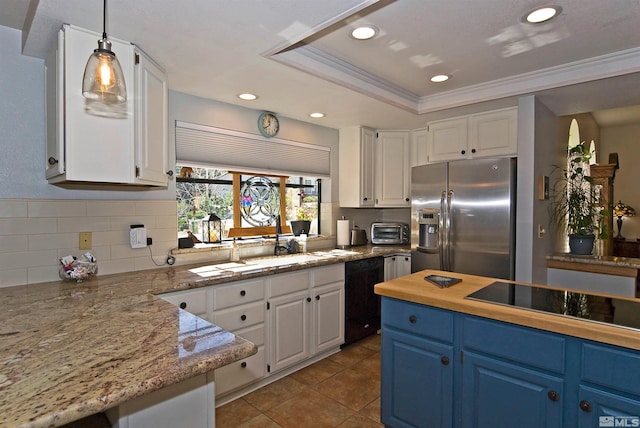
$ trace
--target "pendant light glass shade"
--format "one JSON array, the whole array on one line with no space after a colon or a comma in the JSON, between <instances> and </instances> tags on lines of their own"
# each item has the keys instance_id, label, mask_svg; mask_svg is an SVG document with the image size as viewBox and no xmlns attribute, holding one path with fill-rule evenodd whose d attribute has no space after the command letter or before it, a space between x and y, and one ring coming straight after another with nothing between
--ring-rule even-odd
<instances>
[{"instance_id":1,"label":"pendant light glass shade","mask_svg":"<svg viewBox=\"0 0 640 428\"><path fill-rule=\"evenodd\" d=\"M106 32L106 0L104 0L103 19L103 32L102 37L98 42L98 48L94 50L86 65L83 78L82 93L85 98L107 104L117 104L126 102L127 97L125 79L119 62L115 54L111 49L111 42L108 40Z\"/></svg>"}]
</instances>

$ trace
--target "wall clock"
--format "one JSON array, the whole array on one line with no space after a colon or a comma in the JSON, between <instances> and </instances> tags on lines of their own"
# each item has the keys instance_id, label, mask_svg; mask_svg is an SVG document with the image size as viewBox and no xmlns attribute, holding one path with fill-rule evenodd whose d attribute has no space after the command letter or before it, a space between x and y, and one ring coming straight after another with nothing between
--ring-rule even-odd
<instances>
[{"instance_id":1,"label":"wall clock","mask_svg":"<svg viewBox=\"0 0 640 428\"><path fill-rule=\"evenodd\" d=\"M279 121L275 114L268 112L264 112L259 116L258 123L258 128L262 135L269 138L274 136L278 133L279 129Z\"/></svg>"}]
</instances>

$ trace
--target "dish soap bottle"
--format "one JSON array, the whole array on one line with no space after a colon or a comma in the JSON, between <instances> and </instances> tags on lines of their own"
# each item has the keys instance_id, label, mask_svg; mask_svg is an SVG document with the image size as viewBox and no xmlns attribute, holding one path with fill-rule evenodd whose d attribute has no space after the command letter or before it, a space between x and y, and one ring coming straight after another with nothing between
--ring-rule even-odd
<instances>
[{"instance_id":1,"label":"dish soap bottle","mask_svg":"<svg viewBox=\"0 0 640 428\"><path fill-rule=\"evenodd\" d=\"M300 247L300 252L305 253L307 252L307 234L305 233L301 233L300 236L300 244L299 249Z\"/></svg>"},{"instance_id":2,"label":"dish soap bottle","mask_svg":"<svg viewBox=\"0 0 640 428\"><path fill-rule=\"evenodd\" d=\"M236 262L235 261L240 261L239 247L237 243L236 244L236 239L234 238L230 252L230 261Z\"/></svg>"}]
</instances>

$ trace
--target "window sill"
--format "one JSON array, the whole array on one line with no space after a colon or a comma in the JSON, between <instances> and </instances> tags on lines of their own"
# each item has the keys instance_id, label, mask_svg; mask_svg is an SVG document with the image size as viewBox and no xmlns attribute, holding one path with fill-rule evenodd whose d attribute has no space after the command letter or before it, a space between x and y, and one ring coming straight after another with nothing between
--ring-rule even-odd
<instances>
[{"instance_id":1,"label":"window sill","mask_svg":"<svg viewBox=\"0 0 640 428\"><path fill-rule=\"evenodd\" d=\"M171 255L199 254L206 253L217 253L223 251L229 251L233 241L226 241L216 244L211 244L197 243L191 248L175 248L170 250ZM254 252L259 253L261 248L268 248L271 252L275 243L275 238L249 238L235 241L242 252ZM307 244L311 243L312 247L325 248L333 245L332 242L335 241L335 237L330 237L321 235L307 237ZM297 237L291 235L283 235L279 238L284 242ZM256 257L263 254L251 254Z\"/></svg>"}]
</instances>

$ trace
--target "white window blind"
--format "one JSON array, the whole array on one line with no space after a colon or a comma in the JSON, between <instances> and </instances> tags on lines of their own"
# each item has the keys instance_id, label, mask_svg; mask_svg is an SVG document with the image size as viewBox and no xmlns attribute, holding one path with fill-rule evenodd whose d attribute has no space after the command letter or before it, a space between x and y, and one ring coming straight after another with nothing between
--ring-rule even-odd
<instances>
[{"instance_id":1,"label":"white window blind","mask_svg":"<svg viewBox=\"0 0 640 428\"><path fill-rule=\"evenodd\" d=\"M176 158L178 163L196 166L222 168L228 170L246 171L269 174L286 175L312 176L322 178L328 178L330 174L330 147L321 146L275 138L266 138L252 134L184 122L176 121Z\"/></svg>"}]
</instances>

